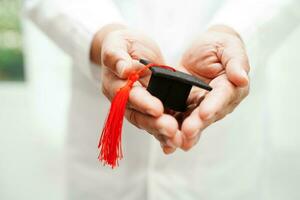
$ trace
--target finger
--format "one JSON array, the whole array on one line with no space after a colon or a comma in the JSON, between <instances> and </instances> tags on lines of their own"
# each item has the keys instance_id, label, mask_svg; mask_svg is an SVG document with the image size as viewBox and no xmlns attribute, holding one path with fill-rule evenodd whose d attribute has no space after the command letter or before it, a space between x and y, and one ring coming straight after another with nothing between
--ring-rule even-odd
<instances>
[{"instance_id":1,"label":"finger","mask_svg":"<svg viewBox=\"0 0 300 200\"><path fill-rule=\"evenodd\" d=\"M200 118L199 113L200 109L198 106L183 122L181 127L182 135L183 136L181 148L182 149L185 151L187 151L191 149L199 140L201 133L211 122L209 121L204 121Z\"/></svg>"},{"instance_id":2,"label":"finger","mask_svg":"<svg viewBox=\"0 0 300 200\"><path fill-rule=\"evenodd\" d=\"M196 63L200 63L204 60L211 57L216 57L217 50L215 46L213 45L194 45L186 51L183 56L180 63L187 67L187 69L194 68Z\"/></svg>"},{"instance_id":3,"label":"finger","mask_svg":"<svg viewBox=\"0 0 300 200\"><path fill-rule=\"evenodd\" d=\"M129 52L128 45L127 41L125 39L117 37L113 35L111 37L104 41L102 46L101 55L102 65L106 66L107 67L120 78L124 78L128 77L131 72L139 69L144 66L141 64L133 57L131 55L132 52Z\"/></svg>"},{"instance_id":4,"label":"finger","mask_svg":"<svg viewBox=\"0 0 300 200\"><path fill-rule=\"evenodd\" d=\"M182 134L180 130L177 130L176 134L172 137L167 138L166 136L164 142L160 142L163 144L168 147L177 148L177 147L181 147L183 142L183 139Z\"/></svg>"},{"instance_id":5,"label":"finger","mask_svg":"<svg viewBox=\"0 0 300 200\"><path fill-rule=\"evenodd\" d=\"M127 109L126 112L126 117L131 123L139 128L143 129L150 133L152 135L162 144L169 147L176 148L181 146L182 144L182 136L179 130L176 131L175 128L179 126L178 125L176 121L173 117L169 115L165 115L165 117L161 117L160 119L156 118L152 118L148 116L133 110ZM172 120L168 120L166 117L172 118ZM167 127L166 128L167 124L172 126L171 127ZM174 135L174 131L175 129L176 133Z\"/></svg>"},{"instance_id":6,"label":"finger","mask_svg":"<svg viewBox=\"0 0 300 200\"><path fill-rule=\"evenodd\" d=\"M132 89L129 96L129 103L130 107L136 110L150 115L154 117L158 117L162 115L164 111L164 108L162 102L157 98L151 95L144 87L140 86L136 86L132 88Z\"/></svg>"},{"instance_id":7,"label":"finger","mask_svg":"<svg viewBox=\"0 0 300 200\"><path fill-rule=\"evenodd\" d=\"M139 82L145 87L147 87L148 84L150 79L151 71L152 70L148 69L144 71L140 74ZM139 62L139 58L135 58L137 59L134 59L132 63L133 63L134 70L135 69L140 69L146 66L144 65ZM130 71L126 71L125 73L130 73Z\"/></svg>"},{"instance_id":8,"label":"finger","mask_svg":"<svg viewBox=\"0 0 300 200\"><path fill-rule=\"evenodd\" d=\"M159 52L159 48L153 48L157 50L154 50L143 44L137 43L135 43L132 47L132 49L130 53L130 56L134 59L133 61L133 65L139 66L141 68L145 66L139 62L139 59L144 59L150 62L150 63L161 64L165 64L162 56L160 50ZM139 76L141 76L139 80L145 87L147 86L150 79L151 70L146 70ZM150 43L149 46L151 46Z\"/></svg>"},{"instance_id":9,"label":"finger","mask_svg":"<svg viewBox=\"0 0 300 200\"><path fill-rule=\"evenodd\" d=\"M220 73L224 71L224 68L222 64L218 61L216 56L212 57L210 57L198 62L199 63L195 63L194 67L190 68L190 70L189 71L194 75L200 78L212 79L219 75Z\"/></svg>"},{"instance_id":10,"label":"finger","mask_svg":"<svg viewBox=\"0 0 300 200\"><path fill-rule=\"evenodd\" d=\"M153 96L143 87L137 82L133 88L131 90L129 94L128 104L128 107L134 108L136 110L152 116L157 117L162 115L164 110L163 106L160 100ZM102 81L102 90L105 96L107 96L109 100L112 100L119 88L123 87L126 83L126 81L120 79L115 75L111 72L105 68L103 68L103 73L104 73Z\"/></svg>"},{"instance_id":11,"label":"finger","mask_svg":"<svg viewBox=\"0 0 300 200\"><path fill-rule=\"evenodd\" d=\"M132 52L128 52L127 46L123 44L121 40L119 45L110 44L108 47L103 47L102 56L101 55L103 65L107 66L107 67L119 77L124 79L129 76L131 72L136 71L145 66L138 62L139 58L143 58L155 63L164 64L162 57L160 55L156 55L152 50L147 48L143 46L139 47L134 47L138 50L129 50ZM150 70L145 70L145 72L139 75L142 77L146 77L140 81L145 85L148 83L149 77L145 75L150 75Z\"/></svg>"},{"instance_id":12,"label":"finger","mask_svg":"<svg viewBox=\"0 0 300 200\"><path fill-rule=\"evenodd\" d=\"M116 36L112 38L104 41L102 45L101 55L101 59L102 65L106 66L108 68L118 76L122 78L125 78L124 73L125 68L131 68L132 66L132 60L129 54L128 53L127 45L124 40L118 39Z\"/></svg>"},{"instance_id":13,"label":"finger","mask_svg":"<svg viewBox=\"0 0 300 200\"><path fill-rule=\"evenodd\" d=\"M189 151L191 148L197 144L200 138L201 135L200 132L197 136L191 139L184 138L183 141L183 145L182 143L181 149L185 151Z\"/></svg>"},{"instance_id":14,"label":"finger","mask_svg":"<svg viewBox=\"0 0 300 200\"><path fill-rule=\"evenodd\" d=\"M178 141L172 141L174 140L173 138L176 138L177 133L176 135L172 138L168 138L168 137L156 132L157 133L152 132L148 132L152 135L159 141L161 146L164 147L176 148L181 146L182 144L181 140L178 144ZM181 136L180 137L181 139Z\"/></svg>"},{"instance_id":15,"label":"finger","mask_svg":"<svg viewBox=\"0 0 300 200\"><path fill-rule=\"evenodd\" d=\"M175 147L173 146L178 147L182 146L183 140L183 136L181 131L179 130L177 130L176 134L172 137L167 140L166 143L168 146Z\"/></svg>"},{"instance_id":16,"label":"finger","mask_svg":"<svg viewBox=\"0 0 300 200\"><path fill-rule=\"evenodd\" d=\"M241 87L246 87L249 83L248 84L249 80L247 73L247 71L241 66L245 65L249 65L246 62L246 61L238 59L232 59L227 63L226 72L230 81L233 82L236 86Z\"/></svg>"},{"instance_id":17,"label":"finger","mask_svg":"<svg viewBox=\"0 0 300 200\"><path fill-rule=\"evenodd\" d=\"M211 78L209 79L216 77L220 72L224 70L223 66L220 62L219 58L217 55L218 48L214 45L204 45L197 48L192 48L187 51L183 57L181 64L191 73L196 76L200 76L200 78L204 77L207 78Z\"/></svg>"},{"instance_id":18,"label":"finger","mask_svg":"<svg viewBox=\"0 0 300 200\"><path fill-rule=\"evenodd\" d=\"M176 150L176 148L164 145L161 144L161 148L162 148L164 153L166 154L170 154L175 152Z\"/></svg>"},{"instance_id":19,"label":"finger","mask_svg":"<svg viewBox=\"0 0 300 200\"><path fill-rule=\"evenodd\" d=\"M225 75L223 75L210 83L214 89L209 93L205 97L197 108L186 118L182 124L181 130L184 136L188 141L193 139L208 126L212 123L226 116L226 114L231 113L238 104L248 93L248 88L236 88L227 80Z\"/></svg>"},{"instance_id":20,"label":"finger","mask_svg":"<svg viewBox=\"0 0 300 200\"><path fill-rule=\"evenodd\" d=\"M200 89L195 87L196 88L192 88L192 90L188 98L187 102L189 106L187 106L192 108L191 112L182 119L184 119L181 125L181 129L183 136L189 139L195 138L197 134L203 130L204 125L202 120L199 116L199 106L205 97L206 91Z\"/></svg>"},{"instance_id":21,"label":"finger","mask_svg":"<svg viewBox=\"0 0 300 200\"><path fill-rule=\"evenodd\" d=\"M194 75L198 77L204 81L207 82L211 79L214 78L223 72L224 72L224 68L222 64L218 62L210 63L206 63L207 62L203 63L197 63L194 68L190 68L189 72Z\"/></svg>"},{"instance_id":22,"label":"finger","mask_svg":"<svg viewBox=\"0 0 300 200\"><path fill-rule=\"evenodd\" d=\"M132 44L130 53L131 57L136 59L138 60L142 58L147 60L153 63L162 64L164 64L164 60L162 55L158 47L157 48L154 42L152 43L146 44L143 42L136 42Z\"/></svg>"},{"instance_id":23,"label":"finger","mask_svg":"<svg viewBox=\"0 0 300 200\"><path fill-rule=\"evenodd\" d=\"M222 55L222 62L225 66L225 69L228 77L230 81L234 83L236 86L240 87L244 87L248 85L249 83L248 73L250 69L250 68L247 56L245 51L244 48L238 45L232 45L232 46L225 48Z\"/></svg>"},{"instance_id":24,"label":"finger","mask_svg":"<svg viewBox=\"0 0 300 200\"><path fill-rule=\"evenodd\" d=\"M189 139L189 140L194 138L203 130L205 125L203 120L199 117L199 113L200 109L198 106L183 122L181 128L182 133L184 136L184 138Z\"/></svg>"},{"instance_id":25,"label":"finger","mask_svg":"<svg viewBox=\"0 0 300 200\"><path fill-rule=\"evenodd\" d=\"M209 92L207 91L197 87L192 87L191 91L189 95L186 103L190 106L191 105L199 105L204 98L205 94Z\"/></svg>"},{"instance_id":26,"label":"finger","mask_svg":"<svg viewBox=\"0 0 300 200\"><path fill-rule=\"evenodd\" d=\"M212 81L210 85L213 87L213 90L206 95L204 99L201 103L199 107L199 114L201 119L205 121L210 121L211 119L212 121L215 116L220 114L230 106L230 103L234 101L238 101L242 100L238 98L238 91L234 85L227 79L226 75L221 75Z\"/></svg>"},{"instance_id":27,"label":"finger","mask_svg":"<svg viewBox=\"0 0 300 200\"><path fill-rule=\"evenodd\" d=\"M126 109L126 111L125 115L129 122L130 122L134 125L149 132L150 133L154 133L158 135L160 134L168 138L172 138L175 136L178 129L178 124L176 120L172 116L165 114L157 118L149 116L139 112L132 109Z\"/></svg>"}]
</instances>

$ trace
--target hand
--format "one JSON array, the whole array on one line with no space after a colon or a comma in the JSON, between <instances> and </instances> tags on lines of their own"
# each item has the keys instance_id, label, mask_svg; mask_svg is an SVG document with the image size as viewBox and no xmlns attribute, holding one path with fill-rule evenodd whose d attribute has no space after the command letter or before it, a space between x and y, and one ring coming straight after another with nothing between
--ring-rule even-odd
<instances>
[{"instance_id":1,"label":"hand","mask_svg":"<svg viewBox=\"0 0 300 200\"><path fill-rule=\"evenodd\" d=\"M181 116L181 129L183 137L182 149L188 150L194 146L198 141L203 130L211 124L221 119L233 111L238 104L249 94L249 81L248 74L250 67L244 45L239 35L231 28L224 26L214 26L198 38L188 49L182 57L181 64L184 70L196 76L210 84L213 89L211 92L207 93L200 89L199 88L193 89L188 99L189 110L190 114Z\"/></svg>"},{"instance_id":2,"label":"hand","mask_svg":"<svg viewBox=\"0 0 300 200\"><path fill-rule=\"evenodd\" d=\"M144 66L138 62L137 58L143 58L153 62L163 64L164 61L158 46L153 41L143 34L129 29L121 25L112 24L104 27L98 32L93 41L91 52L91 58L94 62L102 65L102 90L106 97L110 100L115 96L117 90L126 84L126 79L131 71L136 70ZM164 114L164 109L160 100L150 94L146 89L149 78L150 70L144 74L140 80L136 82L130 93L125 116L134 125L149 132L157 139L158 139L163 147L169 144L170 148L164 148L164 152L174 151L176 146L181 146L181 137L178 133L178 124L175 118L170 115Z\"/></svg>"}]
</instances>

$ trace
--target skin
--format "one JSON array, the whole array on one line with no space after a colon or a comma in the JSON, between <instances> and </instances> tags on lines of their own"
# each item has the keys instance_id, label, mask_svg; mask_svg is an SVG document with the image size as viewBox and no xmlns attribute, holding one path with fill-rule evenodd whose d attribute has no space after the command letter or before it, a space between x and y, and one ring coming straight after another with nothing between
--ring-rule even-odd
<instances>
[{"instance_id":1,"label":"skin","mask_svg":"<svg viewBox=\"0 0 300 200\"><path fill-rule=\"evenodd\" d=\"M248 74L250 67L245 48L240 36L231 28L224 26L214 26L198 37L186 51L182 57L180 65L183 69L209 83L213 90L207 94L199 89L193 90L188 100L188 105L196 104L190 115L186 117L184 117L181 128L184 140L181 149L188 150L194 146L198 141L203 130L213 123L223 118L234 110L239 103L249 94L249 81Z\"/></svg>"},{"instance_id":2,"label":"skin","mask_svg":"<svg viewBox=\"0 0 300 200\"><path fill-rule=\"evenodd\" d=\"M163 152L167 154L173 153L178 148L188 151L197 144L201 134L204 129L213 123L223 118L234 110L237 105L249 94L249 82L248 73L250 68L244 45L239 35L232 29L226 26L213 26L204 33L198 36L187 49L183 55L177 69L194 75L204 80L212 86L213 90L208 93L198 88L193 88L187 102L188 106L187 112L183 113L177 113L169 110L165 110L160 100L150 94L146 89L150 76L150 72L145 73L140 80L136 82L130 93L125 118L137 127L147 131L151 134L160 142ZM102 65L102 91L109 100L113 98L118 88L122 87L126 83L126 79L131 71L144 67L135 59L143 58L156 63L165 64L160 50L157 44L145 35L135 30L131 30L120 24L109 24L101 29L94 38L91 49L91 60L97 64Z\"/></svg>"}]
</instances>

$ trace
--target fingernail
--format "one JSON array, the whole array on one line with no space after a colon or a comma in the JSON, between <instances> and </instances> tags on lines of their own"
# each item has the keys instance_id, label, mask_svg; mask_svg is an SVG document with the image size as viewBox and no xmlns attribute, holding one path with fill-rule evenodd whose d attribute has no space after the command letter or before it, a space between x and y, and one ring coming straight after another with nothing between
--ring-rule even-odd
<instances>
[{"instance_id":1,"label":"fingernail","mask_svg":"<svg viewBox=\"0 0 300 200\"><path fill-rule=\"evenodd\" d=\"M214 114L215 113L211 113L207 114L207 115L204 120L209 121L213 118Z\"/></svg>"},{"instance_id":2,"label":"fingernail","mask_svg":"<svg viewBox=\"0 0 300 200\"><path fill-rule=\"evenodd\" d=\"M240 68L240 73L242 77L247 78L247 74L245 70L241 69Z\"/></svg>"},{"instance_id":3,"label":"fingernail","mask_svg":"<svg viewBox=\"0 0 300 200\"><path fill-rule=\"evenodd\" d=\"M199 134L200 130L199 128L198 130L197 130L192 134L190 138L194 138L195 137Z\"/></svg>"},{"instance_id":4,"label":"fingernail","mask_svg":"<svg viewBox=\"0 0 300 200\"><path fill-rule=\"evenodd\" d=\"M244 80L248 82L248 76L246 72L246 71L241 69L240 76L244 79L246 79Z\"/></svg>"},{"instance_id":5,"label":"fingernail","mask_svg":"<svg viewBox=\"0 0 300 200\"><path fill-rule=\"evenodd\" d=\"M181 131L177 130L177 131L174 137L176 139L173 140L176 146L180 147L181 146L183 142L182 139L182 135Z\"/></svg>"},{"instance_id":6,"label":"fingernail","mask_svg":"<svg viewBox=\"0 0 300 200\"><path fill-rule=\"evenodd\" d=\"M168 147L167 146L163 148L163 152L168 155L169 154L170 154L176 151L176 148Z\"/></svg>"},{"instance_id":7,"label":"fingernail","mask_svg":"<svg viewBox=\"0 0 300 200\"><path fill-rule=\"evenodd\" d=\"M146 110L146 113L152 116L156 116L156 113L152 110Z\"/></svg>"},{"instance_id":8,"label":"fingernail","mask_svg":"<svg viewBox=\"0 0 300 200\"><path fill-rule=\"evenodd\" d=\"M126 61L122 60L120 61L116 64L116 70L118 74L118 75L122 76L124 72L124 70L128 65L128 63Z\"/></svg>"},{"instance_id":9,"label":"fingernail","mask_svg":"<svg viewBox=\"0 0 300 200\"><path fill-rule=\"evenodd\" d=\"M167 131L166 130L162 128L163 129L159 129L159 133L163 134L164 136L168 136L169 135Z\"/></svg>"},{"instance_id":10,"label":"fingernail","mask_svg":"<svg viewBox=\"0 0 300 200\"><path fill-rule=\"evenodd\" d=\"M213 116L213 114L211 113L207 116L207 120L211 120Z\"/></svg>"},{"instance_id":11,"label":"fingernail","mask_svg":"<svg viewBox=\"0 0 300 200\"><path fill-rule=\"evenodd\" d=\"M167 145L173 148L177 148L176 147L173 143L173 141L172 143L170 139L167 139L166 142Z\"/></svg>"}]
</instances>

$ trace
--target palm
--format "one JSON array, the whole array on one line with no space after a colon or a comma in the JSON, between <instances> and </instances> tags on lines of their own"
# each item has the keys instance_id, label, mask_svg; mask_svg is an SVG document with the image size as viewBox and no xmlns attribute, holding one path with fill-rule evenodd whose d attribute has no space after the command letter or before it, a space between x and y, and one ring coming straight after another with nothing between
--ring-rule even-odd
<instances>
[{"instance_id":1,"label":"palm","mask_svg":"<svg viewBox=\"0 0 300 200\"><path fill-rule=\"evenodd\" d=\"M229 45L221 41L227 41L228 36L231 40L231 36L227 34L222 35L221 33L209 33L208 35L204 35L198 43L190 48L184 55L181 62L181 69L194 75L201 79L210 85L213 89L210 93L198 88L193 88L187 101L187 111L180 114L176 113L174 116L178 121L180 128L183 133L183 143L182 148L187 150L193 146L199 140L200 134L207 126L216 121L221 119L234 110L234 109L247 94L249 89L248 84L244 88L245 82L244 77L237 73L237 71L234 67L238 66L239 68L243 67L241 63L239 65L233 65L233 59L241 60L247 64L247 58L243 56L244 51L243 46L238 46L241 41L235 40L238 44ZM232 50L232 47L236 48L237 50Z\"/></svg>"}]
</instances>

